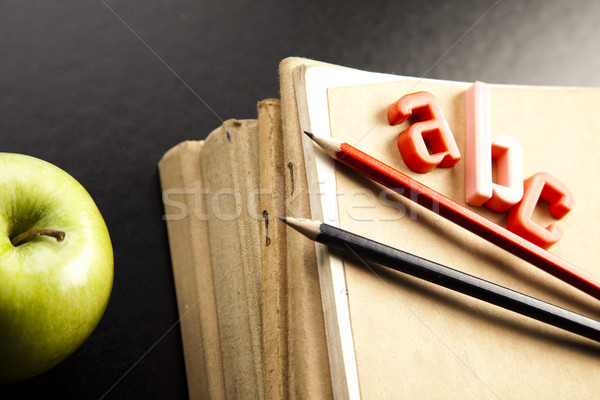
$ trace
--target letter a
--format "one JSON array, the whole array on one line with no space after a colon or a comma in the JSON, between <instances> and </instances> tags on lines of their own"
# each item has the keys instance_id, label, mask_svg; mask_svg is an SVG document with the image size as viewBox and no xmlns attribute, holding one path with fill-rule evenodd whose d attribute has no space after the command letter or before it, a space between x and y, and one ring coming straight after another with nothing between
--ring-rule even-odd
<instances>
[{"instance_id":1,"label":"letter a","mask_svg":"<svg viewBox=\"0 0 600 400\"><path fill-rule=\"evenodd\" d=\"M421 173L427 173L437 166L444 168L453 167L462 157L446 119L441 105L436 97L427 92L416 92L402 97L388 108L388 120L391 125L398 125L413 115L418 120L400 134L398 140L398 147L404 161L411 170Z\"/></svg>"}]
</instances>

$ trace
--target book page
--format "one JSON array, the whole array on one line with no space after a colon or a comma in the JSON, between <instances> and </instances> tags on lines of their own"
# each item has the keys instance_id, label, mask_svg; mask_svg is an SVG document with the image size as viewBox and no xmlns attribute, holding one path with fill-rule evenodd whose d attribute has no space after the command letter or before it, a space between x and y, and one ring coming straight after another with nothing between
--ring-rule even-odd
<instances>
[{"instance_id":1,"label":"book page","mask_svg":"<svg viewBox=\"0 0 600 400\"><path fill-rule=\"evenodd\" d=\"M392 398L401 395L407 398L595 398L600 389L600 346L596 343L542 323L420 280L345 256L344 265L349 312L361 395L364 399ZM465 206L465 91L471 84L411 79L329 89L327 99L331 136L343 140ZM600 104L600 90L588 89L523 87L491 85L492 133L513 136L523 148L524 178L541 171L554 175L570 188L576 198L573 210L557 223L564 231L563 237L550 251L592 274L600 275L598 238L600 229L595 223L600 207L594 196L600 192L594 185L594 174L600 167L600 159L589 152L600 144L600 115L593 110ZM437 215L394 194L336 162L335 169L337 215L340 227L468 273L598 319L600 314L597 300ZM386 116L387 107L403 95L417 91L429 91L439 99L464 159L452 168L437 168L427 174L413 173L404 163L397 147L398 134L409 126L408 122L395 126L389 126ZM506 214L498 214L481 207L470 208L499 224L505 225ZM556 221L546 216L547 210L540 206L536 217L543 226ZM322 133L313 126L314 134Z\"/></svg>"}]
</instances>

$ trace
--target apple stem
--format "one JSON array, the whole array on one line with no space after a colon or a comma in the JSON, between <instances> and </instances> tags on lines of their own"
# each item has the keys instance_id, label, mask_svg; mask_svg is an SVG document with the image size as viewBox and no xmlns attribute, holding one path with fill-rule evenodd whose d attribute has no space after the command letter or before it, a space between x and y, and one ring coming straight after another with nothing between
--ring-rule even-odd
<instances>
[{"instance_id":1,"label":"apple stem","mask_svg":"<svg viewBox=\"0 0 600 400\"><path fill-rule=\"evenodd\" d=\"M52 229L32 229L20 234L13 239L11 241L14 247L19 246L31 240L36 237L41 236L49 236L55 238L57 242L63 241L65 237L65 232Z\"/></svg>"}]
</instances>

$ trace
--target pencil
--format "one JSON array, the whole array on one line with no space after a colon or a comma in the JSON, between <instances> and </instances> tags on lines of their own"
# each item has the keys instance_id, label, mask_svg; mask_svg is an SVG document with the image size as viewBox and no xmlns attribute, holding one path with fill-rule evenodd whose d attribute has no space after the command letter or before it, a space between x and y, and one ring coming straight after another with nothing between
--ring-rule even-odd
<instances>
[{"instance_id":1,"label":"pencil","mask_svg":"<svg viewBox=\"0 0 600 400\"><path fill-rule=\"evenodd\" d=\"M347 251L364 258L387 267L481 300L596 341L600 343L600 322L576 313L493 283L425 259L318 221L300 219L288 217L280 217L281 220L312 240Z\"/></svg>"},{"instance_id":2,"label":"pencil","mask_svg":"<svg viewBox=\"0 0 600 400\"><path fill-rule=\"evenodd\" d=\"M375 181L395 191L399 194L409 199L451 221L567 283L600 300L600 279L523 238L424 185L405 174L389 166L348 144L336 139L318 136L308 132L304 132L332 158L339 161Z\"/></svg>"}]
</instances>

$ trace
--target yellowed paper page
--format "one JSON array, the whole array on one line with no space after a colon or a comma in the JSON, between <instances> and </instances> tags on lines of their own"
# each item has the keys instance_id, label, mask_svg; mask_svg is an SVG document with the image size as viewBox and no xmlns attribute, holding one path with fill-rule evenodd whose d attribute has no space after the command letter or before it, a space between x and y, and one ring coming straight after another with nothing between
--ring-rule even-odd
<instances>
[{"instance_id":1,"label":"yellowed paper page","mask_svg":"<svg viewBox=\"0 0 600 400\"><path fill-rule=\"evenodd\" d=\"M344 264L352 332L362 399L398 398L596 398L600 390L600 346L591 341L454 292L353 259L345 258ZM492 133L512 135L523 147L525 178L539 171L549 172L567 184L574 194L576 203L571 213L558 223L564 230L564 236L550 251L596 276L600 275L597 217L600 213L600 205L594 197L600 193L594 182L600 163L593 150L600 145L600 114L594 111L600 104L600 90L501 86L493 85L491 95ZM403 198L382 191L382 187L337 163L336 170L338 216L341 227L432 260L598 319L600 315L598 301L527 263L434 214L411 204ZM465 160L450 169L437 168L429 174L415 174L405 166L396 145L398 134L409 125L389 126L386 117L387 107L404 94L425 90L435 95L441 102L462 154L465 150L465 91L470 84L407 79L397 82L328 89L328 101L331 135L349 143L464 205ZM475 211L501 224L505 224L505 216L475 206ZM542 206L535 218L546 224L552 220L546 217Z\"/></svg>"}]
</instances>

